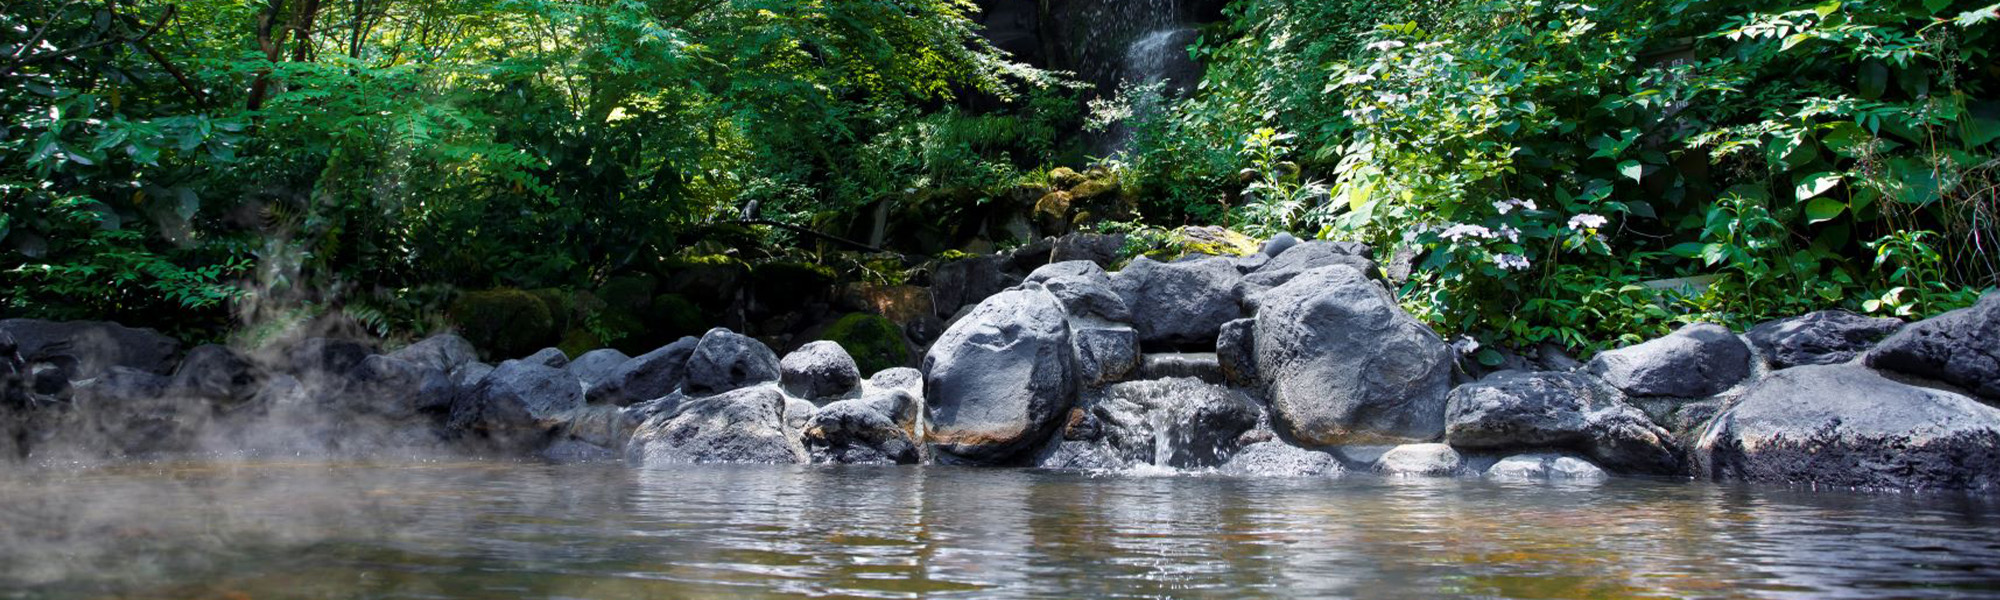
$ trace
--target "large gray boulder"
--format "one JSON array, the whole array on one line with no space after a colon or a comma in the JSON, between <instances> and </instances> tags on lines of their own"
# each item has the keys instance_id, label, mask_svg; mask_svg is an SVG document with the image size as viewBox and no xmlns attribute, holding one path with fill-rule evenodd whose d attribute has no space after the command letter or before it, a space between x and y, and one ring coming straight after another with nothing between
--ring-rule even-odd
<instances>
[{"instance_id":1,"label":"large gray boulder","mask_svg":"<svg viewBox=\"0 0 2000 600\"><path fill-rule=\"evenodd\" d=\"M670 412L655 415L639 427L626 447L627 463L641 467L656 467L681 464L725 463L795 464L807 461L806 449L785 426L785 398L775 386L765 385L739 389L708 397L685 401Z\"/></svg>"},{"instance_id":2,"label":"large gray boulder","mask_svg":"<svg viewBox=\"0 0 2000 600\"><path fill-rule=\"evenodd\" d=\"M1746 332L1745 338L1760 351L1772 368L1780 369L1803 365L1836 364L1850 361L1884 338L1894 333L1903 326L1903 321L1891 318L1872 318L1841 310L1827 310L1761 324Z\"/></svg>"},{"instance_id":3,"label":"large gray boulder","mask_svg":"<svg viewBox=\"0 0 2000 600\"><path fill-rule=\"evenodd\" d=\"M603 348L586 352L562 367L576 377L587 389L605 380L621 366L632 358L617 349Z\"/></svg>"},{"instance_id":4,"label":"large gray boulder","mask_svg":"<svg viewBox=\"0 0 2000 600\"><path fill-rule=\"evenodd\" d=\"M563 370L524 361L510 360L504 362L480 381L478 385L455 400L450 410L449 427L453 431L481 436L508 450L535 449L544 442L548 432L561 423L563 415L584 405L582 387L573 375Z\"/></svg>"},{"instance_id":5,"label":"large gray boulder","mask_svg":"<svg viewBox=\"0 0 2000 600\"><path fill-rule=\"evenodd\" d=\"M1350 266L1333 266L1311 270L1266 293L1266 304L1254 319L1255 361L1280 429L1307 446L1432 441L1443 434L1446 396L1451 386L1453 351L1439 336L1407 314L1385 288Z\"/></svg>"},{"instance_id":6,"label":"large gray boulder","mask_svg":"<svg viewBox=\"0 0 2000 600\"><path fill-rule=\"evenodd\" d=\"M520 360L553 368L562 369L569 365L570 359L561 349L551 347L540 350Z\"/></svg>"},{"instance_id":7,"label":"large gray boulder","mask_svg":"<svg viewBox=\"0 0 2000 600\"><path fill-rule=\"evenodd\" d=\"M1509 456L1498 461L1487 469L1484 474L1489 478L1507 480L1593 480L1607 478L1605 471L1583 458L1557 453L1534 453Z\"/></svg>"},{"instance_id":8,"label":"large gray boulder","mask_svg":"<svg viewBox=\"0 0 2000 600\"><path fill-rule=\"evenodd\" d=\"M448 374L453 373L465 365L478 360L477 350L471 342L459 336L450 334L439 334L425 339L388 354L387 356L422 366L438 370Z\"/></svg>"},{"instance_id":9,"label":"large gray boulder","mask_svg":"<svg viewBox=\"0 0 2000 600\"><path fill-rule=\"evenodd\" d=\"M1989 400L2000 400L2000 292L1986 294L1974 306L1950 312L1912 325L1885 340L1867 355L1866 361L1869 366L1949 383Z\"/></svg>"},{"instance_id":10,"label":"large gray boulder","mask_svg":"<svg viewBox=\"0 0 2000 600\"><path fill-rule=\"evenodd\" d=\"M841 397L856 389L861 383L861 374L855 361L841 345L831 341L814 341L783 357L779 364L781 386L790 394L810 400L818 400Z\"/></svg>"},{"instance_id":11,"label":"large gray boulder","mask_svg":"<svg viewBox=\"0 0 2000 600\"><path fill-rule=\"evenodd\" d=\"M1372 259L1372 251L1367 245L1354 242L1312 241L1296 244L1275 255L1244 278L1248 291L1253 292L1280 286L1297 276L1313 269L1338 265L1348 266L1372 278L1378 277L1379 268Z\"/></svg>"},{"instance_id":12,"label":"large gray boulder","mask_svg":"<svg viewBox=\"0 0 2000 600\"><path fill-rule=\"evenodd\" d=\"M1373 465L1374 470L1383 474L1412 476L1450 476L1462 474L1466 467L1464 457L1449 445L1433 443L1399 445L1382 454Z\"/></svg>"},{"instance_id":13,"label":"large gray boulder","mask_svg":"<svg viewBox=\"0 0 2000 600\"><path fill-rule=\"evenodd\" d=\"M1717 416L1696 445L1701 474L1714 478L1834 487L2000 490L2000 411L1956 393L1901 384L1858 365L1802 366L1776 372L1746 390L1738 402Z\"/></svg>"},{"instance_id":14,"label":"large gray boulder","mask_svg":"<svg viewBox=\"0 0 2000 600\"><path fill-rule=\"evenodd\" d=\"M687 365L700 341L696 338L684 337L677 341L637 357L631 358L612 370L587 391L588 402L625 406L645 402L666 396L683 386L688 373Z\"/></svg>"},{"instance_id":15,"label":"large gray boulder","mask_svg":"<svg viewBox=\"0 0 2000 600\"><path fill-rule=\"evenodd\" d=\"M941 264L936 267L930 289L933 296L933 305L939 318L949 319L962 307L978 303L983 299L1020 283L1020 278L1007 272L1009 260L1004 256L978 256Z\"/></svg>"},{"instance_id":16,"label":"large gray boulder","mask_svg":"<svg viewBox=\"0 0 2000 600\"><path fill-rule=\"evenodd\" d=\"M1110 275L1095 263L1087 261L1068 261L1042 266L1028 276L1027 282L1039 284L1059 301L1072 316L1084 316L1122 322L1130 320L1131 314L1124 298L1113 289Z\"/></svg>"},{"instance_id":17,"label":"large gray boulder","mask_svg":"<svg viewBox=\"0 0 2000 600\"><path fill-rule=\"evenodd\" d=\"M1216 353L1219 367L1225 380L1231 384L1244 387L1259 387L1254 343L1255 319L1239 319L1228 323L1221 328L1216 347Z\"/></svg>"},{"instance_id":18,"label":"large gray boulder","mask_svg":"<svg viewBox=\"0 0 2000 600\"><path fill-rule=\"evenodd\" d=\"M374 415L389 419L410 419L423 412L447 412L457 400L459 389L443 371L383 355L374 355L368 357L347 372L338 387L328 392L331 407L357 414Z\"/></svg>"},{"instance_id":19,"label":"large gray boulder","mask_svg":"<svg viewBox=\"0 0 2000 600\"><path fill-rule=\"evenodd\" d=\"M1123 380L1139 367L1141 359L1138 335L1135 329L1126 325L1090 318L1072 318L1070 324L1076 374L1079 384L1086 387L1098 387Z\"/></svg>"},{"instance_id":20,"label":"large gray boulder","mask_svg":"<svg viewBox=\"0 0 2000 600\"><path fill-rule=\"evenodd\" d=\"M716 328L709 331L701 338L687 362L686 391L695 396L717 394L751 386L778 381L780 377L778 357L770 348L758 340L721 328Z\"/></svg>"},{"instance_id":21,"label":"large gray boulder","mask_svg":"<svg viewBox=\"0 0 2000 600\"><path fill-rule=\"evenodd\" d=\"M921 400L902 390L874 389L864 393L861 398L832 402L815 412L804 428L803 435L805 446L814 463L863 464L915 464L921 461L921 424L923 405Z\"/></svg>"},{"instance_id":22,"label":"large gray boulder","mask_svg":"<svg viewBox=\"0 0 2000 600\"><path fill-rule=\"evenodd\" d=\"M1222 325L1242 316L1238 289L1242 276L1228 259L1212 258L1170 263L1163 263L1141 256L1111 277L1111 287L1133 311L1130 317L1142 343L1196 347L1211 347Z\"/></svg>"},{"instance_id":23,"label":"large gray boulder","mask_svg":"<svg viewBox=\"0 0 2000 600\"><path fill-rule=\"evenodd\" d=\"M1629 395L1650 397L1699 398L1715 395L1731 388L1748 377L1751 369L1749 347L1731 331L1720 325L1702 323L1685 326L1667 336L1635 345L1601 353L1588 362L1588 370Z\"/></svg>"},{"instance_id":24,"label":"large gray boulder","mask_svg":"<svg viewBox=\"0 0 2000 600\"><path fill-rule=\"evenodd\" d=\"M1682 472L1682 460L1671 433L1650 421L1642 411L1625 403L1609 386L1586 375L1561 372L1526 372L1508 371L1452 390L1446 410L1446 441L1458 449L1483 450L1571 449L1614 469L1642 473L1667 474Z\"/></svg>"},{"instance_id":25,"label":"large gray boulder","mask_svg":"<svg viewBox=\"0 0 2000 600\"><path fill-rule=\"evenodd\" d=\"M929 422L928 442L942 453L972 461L1001 461L1043 440L1073 401L1076 380L1069 332L1060 302L1033 283L989 297L947 330L922 361L926 379L925 393Z\"/></svg>"},{"instance_id":26,"label":"large gray boulder","mask_svg":"<svg viewBox=\"0 0 2000 600\"><path fill-rule=\"evenodd\" d=\"M1346 469L1337 458L1327 453L1299 448L1279 441L1266 441L1245 446L1237 452L1218 470L1222 473L1241 476L1270 477L1337 477L1346 473Z\"/></svg>"},{"instance_id":27,"label":"large gray boulder","mask_svg":"<svg viewBox=\"0 0 2000 600\"><path fill-rule=\"evenodd\" d=\"M167 374L173 365L172 359L181 346L179 341L151 329L130 328L115 323L88 321L60 322L33 319L0 319L0 331L14 339L17 354L27 363L61 363L75 380L90 379L114 366L128 367L156 374Z\"/></svg>"},{"instance_id":28,"label":"large gray boulder","mask_svg":"<svg viewBox=\"0 0 2000 600\"><path fill-rule=\"evenodd\" d=\"M903 391L920 398L924 392L924 377L923 372L913 368L905 367L891 367L877 372L868 379L868 385L880 389L890 389Z\"/></svg>"},{"instance_id":29,"label":"large gray boulder","mask_svg":"<svg viewBox=\"0 0 2000 600\"><path fill-rule=\"evenodd\" d=\"M247 356L225 346L210 344L192 349L173 373L170 388L177 394L202 398L225 403L235 403L248 400L259 390L266 373Z\"/></svg>"},{"instance_id":30,"label":"large gray boulder","mask_svg":"<svg viewBox=\"0 0 2000 600\"><path fill-rule=\"evenodd\" d=\"M1104 439L1127 464L1147 464L1180 468L1215 467L1237 450L1239 437L1257 424L1261 409L1250 398L1235 390L1189 378L1127 382L1110 386L1091 408Z\"/></svg>"}]
</instances>

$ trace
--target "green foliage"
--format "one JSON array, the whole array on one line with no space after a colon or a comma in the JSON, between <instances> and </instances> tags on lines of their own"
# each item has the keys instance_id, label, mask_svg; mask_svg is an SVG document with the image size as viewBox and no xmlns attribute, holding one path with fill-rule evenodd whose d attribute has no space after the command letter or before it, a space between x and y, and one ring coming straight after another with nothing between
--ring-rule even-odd
<instances>
[{"instance_id":1,"label":"green foliage","mask_svg":"<svg viewBox=\"0 0 2000 600\"><path fill-rule=\"evenodd\" d=\"M895 324L882 316L863 313L852 313L839 318L821 334L820 339L837 342L855 359L861 372L865 376L887 368L906 366L909 361L909 352L902 333Z\"/></svg>"},{"instance_id":2,"label":"green foliage","mask_svg":"<svg viewBox=\"0 0 2000 600\"><path fill-rule=\"evenodd\" d=\"M556 341L560 331L556 329L547 305L531 293L513 289L465 292L450 306L450 316L459 328L459 333L492 358L508 358L525 356Z\"/></svg>"},{"instance_id":3,"label":"green foliage","mask_svg":"<svg viewBox=\"0 0 2000 600\"><path fill-rule=\"evenodd\" d=\"M1238 224L1259 233L1287 229L1373 243L1381 252L1412 251L1423 257L1402 293L1411 309L1439 328L1506 346L1555 341L1573 347L1661 331L1671 323L1705 319L1739 326L1831 305L1913 317L1965 305L2000 276L1995 173L2000 166L2000 102L1994 99L1992 8L1940 0L1834 0L1812 5L1663 0L1610 4L1468 0L1383 6L1359 0L1321 3L1237 2L1228 25L1203 37L1193 50L1212 62L1198 93L1148 122L1142 118L1128 159L1140 184L1180 207L1152 207L1148 215L1197 215L1235 204ZM1305 192L1316 175L1333 181L1324 197ZM1299 174L1271 169L1289 158ZM1648 284L1656 279L1699 283L1685 286Z\"/></svg>"}]
</instances>

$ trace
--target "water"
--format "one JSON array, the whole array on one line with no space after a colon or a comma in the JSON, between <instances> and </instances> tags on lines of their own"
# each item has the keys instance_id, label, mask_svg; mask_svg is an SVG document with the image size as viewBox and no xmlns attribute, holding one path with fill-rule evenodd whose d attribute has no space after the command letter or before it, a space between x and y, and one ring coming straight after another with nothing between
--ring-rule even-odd
<instances>
[{"instance_id":1,"label":"water","mask_svg":"<svg viewBox=\"0 0 2000 600\"><path fill-rule=\"evenodd\" d=\"M711 467L642 472L620 466L467 463L399 465L152 465L93 470L0 472L0 597L9 598L410 598L913 597L1606 597L2000 597L2000 515L1989 501L1964 497L1861 494L1639 480L1563 485L1351 476L1332 480L1240 479L1212 476L1133 476L949 468Z\"/></svg>"}]
</instances>

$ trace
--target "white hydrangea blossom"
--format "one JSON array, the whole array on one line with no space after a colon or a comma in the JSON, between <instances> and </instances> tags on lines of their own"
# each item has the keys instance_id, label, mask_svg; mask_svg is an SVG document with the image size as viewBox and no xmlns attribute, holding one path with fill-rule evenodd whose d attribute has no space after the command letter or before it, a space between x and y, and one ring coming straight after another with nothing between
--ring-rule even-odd
<instances>
[{"instance_id":1,"label":"white hydrangea blossom","mask_svg":"<svg viewBox=\"0 0 2000 600\"><path fill-rule=\"evenodd\" d=\"M1490 239L1495 235L1492 230L1481 225L1467 224L1455 224L1439 233L1440 237L1455 243L1467 238Z\"/></svg>"},{"instance_id":2,"label":"white hydrangea blossom","mask_svg":"<svg viewBox=\"0 0 2000 600\"><path fill-rule=\"evenodd\" d=\"M1515 198L1510 198L1505 200L1494 202L1493 206L1500 214L1505 215L1516 209L1527 210L1536 210L1538 207L1534 201Z\"/></svg>"},{"instance_id":3,"label":"white hydrangea blossom","mask_svg":"<svg viewBox=\"0 0 2000 600\"><path fill-rule=\"evenodd\" d=\"M1499 236L1506 239L1511 243L1520 243L1521 231L1513 226L1502 224L1498 231Z\"/></svg>"},{"instance_id":4,"label":"white hydrangea blossom","mask_svg":"<svg viewBox=\"0 0 2000 600\"><path fill-rule=\"evenodd\" d=\"M1603 227L1608 223L1608 219L1604 216L1588 213L1582 213L1573 216L1568 220L1567 225L1570 229L1581 231L1593 231Z\"/></svg>"},{"instance_id":5,"label":"white hydrangea blossom","mask_svg":"<svg viewBox=\"0 0 2000 600\"><path fill-rule=\"evenodd\" d=\"M1504 270L1517 271L1528 269L1531 265L1529 259L1523 255L1509 254L1498 254L1493 256L1493 262L1500 268Z\"/></svg>"},{"instance_id":6,"label":"white hydrangea blossom","mask_svg":"<svg viewBox=\"0 0 2000 600\"><path fill-rule=\"evenodd\" d=\"M1393 40L1382 40L1368 45L1367 50L1378 52L1400 48L1407 46L1404 42Z\"/></svg>"}]
</instances>

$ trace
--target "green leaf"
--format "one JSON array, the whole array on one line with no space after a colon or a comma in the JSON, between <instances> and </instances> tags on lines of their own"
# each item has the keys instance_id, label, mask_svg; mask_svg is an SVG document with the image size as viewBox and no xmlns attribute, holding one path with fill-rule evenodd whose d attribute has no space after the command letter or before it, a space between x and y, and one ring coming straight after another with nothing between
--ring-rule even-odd
<instances>
[{"instance_id":1,"label":"green leaf","mask_svg":"<svg viewBox=\"0 0 2000 600\"><path fill-rule=\"evenodd\" d=\"M1670 253L1685 258L1695 258L1701 256L1706 245L1698 242L1688 242L1674 246L1667 251Z\"/></svg>"},{"instance_id":2,"label":"green leaf","mask_svg":"<svg viewBox=\"0 0 2000 600\"><path fill-rule=\"evenodd\" d=\"M1795 187L1795 194L1797 199L1804 200L1815 198L1837 187L1843 179L1842 174L1827 172L1821 172L1802 177Z\"/></svg>"},{"instance_id":3,"label":"green leaf","mask_svg":"<svg viewBox=\"0 0 2000 600\"><path fill-rule=\"evenodd\" d=\"M1948 8L1953 4L1953 0L1924 0L1924 6L1933 15L1937 14Z\"/></svg>"},{"instance_id":4,"label":"green leaf","mask_svg":"<svg viewBox=\"0 0 2000 600\"><path fill-rule=\"evenodd\" d=\"M1871 60L1863 63L1857 76L1857 82L1861 96L1868 99L1875 99L1880 97L1886 89L1889 75L1887 66L1879 61Z\"/></svg>"},{"instance_id":5,"label":"green leaf","mask_svg":"<svg viewBox=\"0 0 2000 600\"><path fill-rule=\"evenodd\" d=\"M1808 202L1806 206L1806 214L1808 218L1808 223L1819 223L1834 219L1847 210L1847 204L1828 197L1817 197Z\"/></svg>"},{"instance_id":6,"label":"green leaf","mask_svg":"<svg viewBox=\"0 0 2000 600\"><path fill-rule=\"evenodd\" d=\"M1490 348L1484 348L1479 351L1476 356L1479 363L1485 366L1492 367L1499 366L1505 362L1504 356L1498 352Z\"/></svg>"},{"instance_id":7,"label":"green leaf","mask_svg":"<svg viewBox=\"0 0 2000 600\"><path fill-rule=\"evenodd\" d=\"M1636 160L1627 160L1619 163L1618 167L1619 173L1623 176L1636 182L1641 182L1644 170L1644 165Z\"/></svg>"}]
</instances>

